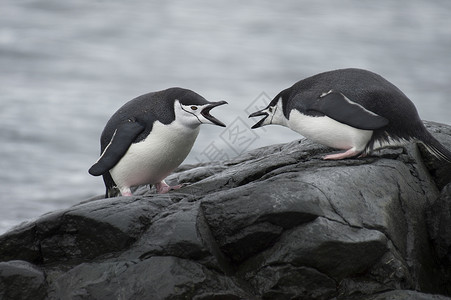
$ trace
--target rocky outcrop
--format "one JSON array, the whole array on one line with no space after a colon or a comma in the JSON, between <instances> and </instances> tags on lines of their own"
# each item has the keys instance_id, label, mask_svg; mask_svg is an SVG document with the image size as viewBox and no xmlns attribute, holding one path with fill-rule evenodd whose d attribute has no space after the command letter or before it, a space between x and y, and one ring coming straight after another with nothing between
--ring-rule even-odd
<instances>
[{"instance_id":1,"label":"rocky outcrop","mask_svg":"<svg viewBox=\"0 0 451 300\"><path fill-rule=\"evenodd\" d=\"M426 156L424 164L417 146L382 151L371 157L338 161L325 161L320 158L332 150L305 140L261 148L228 161L181 167L170 179L188 184L180 190L161 195L141 186L132 197L88 200L65 210L49 213L34 221L19 226L0 237L0 299L354 299L447 299L451 292L451 186L445 179L450 169ZM428 127L447 148L451 148L451 127L428 122Z\"/></svg>"}]
</instances>

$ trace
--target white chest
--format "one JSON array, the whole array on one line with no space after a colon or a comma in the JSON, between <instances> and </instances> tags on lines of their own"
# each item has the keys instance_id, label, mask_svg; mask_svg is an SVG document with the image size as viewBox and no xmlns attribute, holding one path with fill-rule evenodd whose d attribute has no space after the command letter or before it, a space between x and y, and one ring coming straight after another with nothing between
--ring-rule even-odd
<instances>
[{"instance_id":1,"label":"white chest","mask_svg":"<svg viewBox=\"0 0 451 300\"><path fill-rule=\"evenodd\" d=\"M354 148L358 150L363 150L371 138L373 131L371 130L361 130L336 121L326 116L318 117L314 117L305 115L296 110L292 110L290 114L287 126L291 129L299 133L305 137L323 145L339 149L346 149Z\"/></svg>"},{"instance_id":2,"label":"white chest","mask_svg":"<svg viewBox=\"0 0 451 300\"><path fill-rule=\"evenodd\" d=\"M118 186L134 186L144 184L153 184L159 182L169 175L172 171L180 165L189 153L199 133L199 127L193 128L188 128L175 123L165 125L157 121L153 125L151 133L142 141L138 143L132 144L126 153L114 168L110 170L111 175Z\"/></svg>"}]
</instances>

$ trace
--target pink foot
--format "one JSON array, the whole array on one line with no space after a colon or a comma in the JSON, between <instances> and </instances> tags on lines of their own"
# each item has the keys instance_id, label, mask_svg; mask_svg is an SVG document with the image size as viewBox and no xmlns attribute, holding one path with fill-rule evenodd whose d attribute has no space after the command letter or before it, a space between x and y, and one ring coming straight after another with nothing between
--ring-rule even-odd
<instances>
[{"instance_id":1,"label":"pink foot","mask_svg":"<svg viewBox=\"0 0 451 300\"><path fill-rule=\"evenodd\" d=\"M346 158L358 156L356 155L360 154L360 152L355 150L353 147L345 152L341 153L327 155L322 159L327 160L338 160Z\"/></svg>"},{"instance_id":2,"label":"pink foot","mask_svg":"<svg viewBox=\"0 0 451 300\"><path fill-rule=\"evenodd\" d=\"M169 192L170 190L174 190L179 189L184 185L179 185L171 186L167 185L165 181L164 180L160 182L155 184L155 185L157 192L157 193L162 194Z\"/></svg>"},{"instance_id":3,"label":"pink foot","mask_svg":"<svg viewBox=\"0 0 451 300\"><path fill-rule=\"evenodd\" d=\"M123 187L125 188L120 188L120 192L122 196L133 196L133 195L130 188L128 187Z\"/></svg>"}]
</instances>

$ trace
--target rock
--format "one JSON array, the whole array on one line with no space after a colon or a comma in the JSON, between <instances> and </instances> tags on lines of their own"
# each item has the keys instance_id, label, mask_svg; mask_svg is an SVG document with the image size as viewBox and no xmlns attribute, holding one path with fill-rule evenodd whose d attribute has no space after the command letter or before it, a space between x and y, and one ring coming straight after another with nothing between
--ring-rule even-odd
<instances>
[{"instance_id":1,"label":"rock","mask_svg":"<svg viewBox=\"0 0 451 300\"><path fill-rule=\"evenodd\" d=\"M384 150L371 157L338 161L324 161L320 157L333 150L304 140L253 150L231 160L180 167L168 180L188 184L179 190L161 196L146 187L137 188L134 197L89 200L67 209L50 213L34 221L18 226L0 237L0 295L5 299L29 298L44 299L445 299L451 295L451 215L451 184L446 182L446 166L437 162L414 145L401 148ZM446 146L451 145L451 126L427 122L428 127Z\"/></svg>"},{"instance_id":2,"label":"rock","mask_svg":"<svg viewBox=\"0 0 451 300\"><path fill-rule=\"evenodd\" d=\"M55 280L55 288L49 296L53 299L137 299L192 299L196 297L200 299L208 298L207 295L219 295L223 296L230 295L232 299L248 298L247 296L235 282L226 276L212 271L200 264L193 261L172 256L153 256L143 260L113 261L89 263L82 263L64 273L51 271L49 273L50 277Z\"/></svg>"},{"instance_id":3,"label":"rock","mask_svg":"<svg viewBox=\"0 0 451 300\"><path fill-rule=\"evenodd\" d=\"M440 261L439 268L441 268L443 276L439 279L441 284L447 292L447 294L451 294L451 182L442 190L439 198L431 205L427 211L427 218L430 236L439 261Z\"/></svg>"},{"instance_id":4,"label":"rock","mask_svg":"<svg viewBox=\"0 0 451 300\"><path fill-rule=\"evenodd\" d=\"M439 189L441 189L451 181L451 165L442 163L433 157L426 149L422 144L419 144L419 148L422 154L423 162L427 167L431 175L434 179ZM426 128L444 145L447 150L451 149L451 142L449 138L451 131L448 125L432 122L425 122Z\"/></svg>"},{"instance_id":5,"label":"rock","mask_svg":"<svg viewBox=\"0 0 451 300\"><path fill-rule=\"evenodd\" d=\"M81 203L69 209L50 213L43 216L36 222L32 222L24 225L3 235L0 256L3 261L18 259L36 263L53 263L63 261L92 259L102 255L124 249L134 242L150 224L150 219L157 214L165 207L174 203L169 199L160 198L153 200L131 198L111 198Z\"/></svg>"},{"instance_id":6,"label":"rock","mask_svg":"<svg viewBox=\"0 0 451 300\"><path fill-rule=\"evenodd\" d=\"M46 295L46 282L44 273L37 267L30 263L23 261L14 260L6 262L0 262L0 299L45 299Z\"/></svg>"},{"instance_id":7,"label":"rock","mask_svg":"<svg viewBox=\"0 0 451 300\"><path fill-rule=\"evenodd\" d=\"M451 184L448 184L442 191L439 198L431 205L427 212L427 218L428 216L430 234L438 256L441 261L447 266L451 267Z\"/></svg>"},{"instance_id":8,"label":"rock","mask_svg":"<svg viewBox=\"0 0 451 300\"><path fill-rule=\"evenodd\" d=\"M411 299L420 300L445 300L450 298L444 296L427 294L414 291L400 290L392 291L381 293L376 295L354 298L361 300L413 300Z\"/></svg>"}]
</instances>

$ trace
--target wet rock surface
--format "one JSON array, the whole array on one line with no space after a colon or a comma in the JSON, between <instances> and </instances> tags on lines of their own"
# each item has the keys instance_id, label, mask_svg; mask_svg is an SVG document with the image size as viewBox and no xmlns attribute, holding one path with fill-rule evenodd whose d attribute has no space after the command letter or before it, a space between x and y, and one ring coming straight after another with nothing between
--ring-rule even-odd
<instances>
[{"instance_id":1,"label":"wet rock surface","mask_svg":"<svg viewBox=\"0 0 451 300\"><path fill-rule=\"evenodd\" d=\"M370 157L337 161L323 161L322 156L334 150L304 140L270 146L254 150L228 161L181 167L168 180L188 184L181 189L161 196L146 187L137 188L134 196L109 199L91 199L67 209L50 213L34 221L23 224L0 236L0 299L315 299L450 299L451 287L451 184L445 180L451 169L436 162L415 145L381 151ZM429 122L427 126L447 148L451 148L451 126Z\"/></svg>"}]
</instances>

